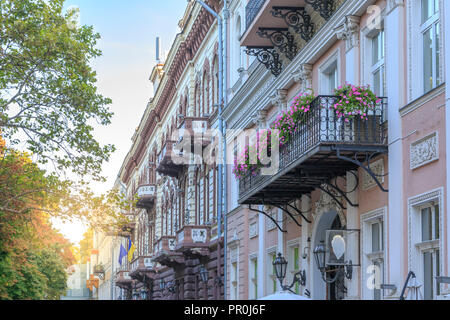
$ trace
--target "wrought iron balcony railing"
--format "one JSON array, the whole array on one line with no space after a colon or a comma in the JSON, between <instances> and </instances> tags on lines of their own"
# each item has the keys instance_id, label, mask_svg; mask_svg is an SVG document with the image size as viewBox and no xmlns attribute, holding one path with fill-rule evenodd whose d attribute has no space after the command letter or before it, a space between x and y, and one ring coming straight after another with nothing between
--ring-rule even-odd
<instances>
[{"instance_id":1,"label":"wrought iron balcony railing","mask_svg":"<svg viewBox=\"0 0 450 320\"><path fill-rule=\"evenodd\" d=\"M264 4L267 0L250 0L247 5L246 8L246 29L248 29L260 11Z\"/></svg>"},{"instance_id":2,"label":"wrought iron balcony railing","mask_svg":"<svg viewBox=\"0 0 450 320\"><path fill-rule=\"evenodd\" d=\"M355 117L347 122L337 116L334 106L339 97L334 96L319 96L312 103L310 111L306 114L303 122L294 131L289 141L279 148L279 166L274 175L248 174L239 180L239 196L241 204L251 194L269 184L277 178L321 152L323 162L327 161L332 153L339 149L353 152L362 151L382 151L387 148L387 140L385 123L386 103L386 98L382 98L380 103L368 113L367 120ZM320 157L312 165L320 165Z\"/></svg>"}]
</instances>

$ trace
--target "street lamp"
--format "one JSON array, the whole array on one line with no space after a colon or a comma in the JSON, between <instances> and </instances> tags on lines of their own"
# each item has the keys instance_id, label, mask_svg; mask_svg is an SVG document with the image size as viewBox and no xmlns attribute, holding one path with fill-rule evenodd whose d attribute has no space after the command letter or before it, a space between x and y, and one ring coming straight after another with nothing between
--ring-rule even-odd
<instances>
[{"instance_id":1,"label":"street lamp","mask_svg":"<svg viewBox=\"0 0 450 320\"><path fill-rule=\"evenodd\" d=\"M298 283L302 286L306 286L306 274L305 270L297 272L294 276L294 278L291 285L287 286L288 285L283 285L283 282L286 275L287 268L287 264L288 264L286 260L282 255L283 254L279 253L277 258L274 260L273 265L275 268L276 276L280 282L281 287L283 291L290 291L292 292L291 288L296 284L294 283Z\"/></svg>"},{"instance_id":2,"label":"street lamp","mask_svg":"<svg viewBox=\"0 0 450 320\"><path fill-rule=\"evenodd\" d=\"M321 241L321 242L313 251L317 265L320 271L323 272L324 269L325 271L325 263L326 249L324 243L324 241Z\"/></svg>"},{"instance_id":3,"label":"street lamp","mask_svg":"<svg viewBox=\"0 0 450 320\"><path fill-rule=\"evenodd\" d=\"M286 275L287 266L287 262L280 252L277 257L273 262L273 264L275 268L276 274L277 277L280 282L281 286L283 286L283 281Z\"/></svg>"},{"instance_id":4,"label":"street lamp","mask_svg":"<svg viewBox=\"0 0 450 320\"><path fill-rule=\"evenodd\" d=\"M338 266L334 269L327 270L326 261L326 256L327 250L325 246L324 241L321 241L319 245L317 245L313 252L314 254L317 265L322 275L322 279L327 283L332 283L336 282L340 275L344 274L347 279L351 280L353 272L352 261L350 260L348 264L343 266L342 265ZM327 277L327 273L335 272L334 277L330 279Z\"/></svg>"}]
</instances>

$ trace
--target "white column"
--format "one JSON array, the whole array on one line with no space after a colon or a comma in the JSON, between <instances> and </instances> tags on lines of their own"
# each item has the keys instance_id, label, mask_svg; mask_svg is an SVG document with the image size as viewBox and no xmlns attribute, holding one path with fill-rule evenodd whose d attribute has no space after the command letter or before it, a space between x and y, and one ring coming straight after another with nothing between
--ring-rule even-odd
<instances>
[{"instance_id":1,"label":"white column","mask_svg":"<svg viewBox=\"0 0 450 320\"><path fill-rule=\"evenodd\" d=\"M387 233L388 242L386 248L388 252L387 271L388 269L387 283L396 285L399 291L400 291L405 278L405 274L404 270L405 264L403 257L406 247L403 240L404 236L404 208L403 187L403 165L401 119L399 110L405 103L403 95L405 89L404 84L405 80L403 75L405 66L404 55L404 46L401 45L406 35L406 30L404 30L405 12L405 8L402 0L388 1L388 6L387 15L385 19L386 41L386 85L389 104L388 109L389 128L388 132L389 148L389 184L388 207L387 224L388 228ZM391 298L398 298L399 294L398 292Z\"/></svg>"},{"instance_id":2,"label":"white column","mask_svg":"<svg viewBox=\"0 0 450 320\"><path fill-rule=\"evenodd\" d=\"M311 224L310 224L303 220L301 232L301 250L300 254L301 258L301 267L305 270L306 274L306 284L305 288L311 292L311 283L313 280L312 274L310 266L310 262L314 260L312 256L314 248L311 248L312 244L312 241L308 242L308 239L311 235ZM311 217L312 215L310 211L311 209L311 201L309 197L305 195L302 195L301 202L301 208L302 212L304 212L306 217L311 221ZM307 255L306 259L303 259L303 254L306 253Z\"/></svg>"},{"instance_id":3,"label":"white column","mask_svg":"<svg viewBox=\"0 0 450 320\"><path fill-rule=\"evenodd\" d=\"M359 299L360 269L360 267L353 267L353 272L352 279L347 281L347 289L348 287L347 299ZM347 171L347 192L351 191L355 189L353 192L347 194L347 196L353 204L358 204L358 189L354 187L357 183L356 175L357 171L352 173ZM354 259L360 255L359 248L359 238L357 233L351 233L348 239L348 247L347 249L353 264L357 264L359 262ZM347 203L347 229L360 229L359 224L359 211L358 207L354 207Z\"/></svg>"},{"instance_id":4,"label":"white column","mask_svg":"<svg viewBox=\"0 0 450 320\"><path fill-rule=\"evenodd\" d=\"M360 29L360 17L356 16L347 16L344 24L341 30L337 34L339 39L345 40L346 54L345 56L346 62L345 78L346 82L356 85L359 85L359 69L360 61L359 57ZM359 280L360 268L353 268L353 272L352 279L346 282L348 290L346 299L358 299L359 295ZM347 229L358 229L359 214L358 207L354 207L347 203ZM351 257L355 257L359 256L358 247L358 237L354 234L348 239L347 250ZM356 179L355 175L348 171L347 176L347 185L348 191L355 189ZM347 195L350 201L355 204L358 203L358 189ZM356 261L352 261L353 263L357 263Z\"/></svg>"},{"instance_id":5,"label":"white column","mask_svg":"<svg viewBox=\"0 0 450 320\"><path fill-rule=\"evenodd\" d=\"M446 83L446 122L446 150L450 150L450 87L449 83L450 81L450 30L449 32L450 25L450 1L442 1L443 7L443 18L441 23L443 23L444 49L444 67L445 73L444 75ZM450 186L450 157L446 156L447 181L446 182L447 186L446 197L446 206L445 215L447 223L447 232L445 233L447 237L446 241L446 245L444 244L445 251L447 256L446 266L442 267L446 276L450 275L450 222L449 211L450 213L450 194L449 190Z\"/></svg>"},{"instance_id":6,"label":"white column","mask_svg":"<svg viewBox=\"0 0 450 320\"><path fill-rule=\"evenodd\" d=\"M276 254L281 253L287 260L287 252L285 252L284 235L284 234L278 227L277 229L277 250ZM279 221L279 225L285 230L286 224L283 220L283 212L281 209L277 209L277 220ZM277 283L277 287L280 291L280 285L278 280Z\"/></svg>"},{"instance_id":7,"label":"white column","mask_svg":"<svg viewBox=\"0 0 450 320\"><path fill-rule=\"evenodd\" d=\"M258 273L257 277L258 293L258 299L264 296L265 262L265 216L259 212L258 223L259 221L258 240L258 267L257 269ZM264 206L260 206L260 210L264 210Z\"/></svg>"}]
</instances>

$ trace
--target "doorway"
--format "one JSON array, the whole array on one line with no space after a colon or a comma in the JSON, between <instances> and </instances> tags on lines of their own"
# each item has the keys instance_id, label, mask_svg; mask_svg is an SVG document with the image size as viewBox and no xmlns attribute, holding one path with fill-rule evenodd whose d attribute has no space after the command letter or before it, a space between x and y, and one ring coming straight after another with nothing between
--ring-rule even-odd
<instances>
[{"instance_id":1,"label":"doorway","mask_svg":"<svg viewBox=\"0 0 450 320\"><path fill-rule=\"evenodd\" d=\"M345 285L345 276L341 274L336 282L329 284L325 282L314 258L312 258L312 275L313 291L312 298L315 300L340 300L344 299L346 291ZM313 249L323 241L325 242L326 230L340 230L344 227L339 216L336 211L329 211L324 213L323 213L318 222L315 231L314 244ZM331 278L335 276L334 272L330 272L327 278ZM333 270L333 267L328 268Z\"/></svg>"}]
</instances>

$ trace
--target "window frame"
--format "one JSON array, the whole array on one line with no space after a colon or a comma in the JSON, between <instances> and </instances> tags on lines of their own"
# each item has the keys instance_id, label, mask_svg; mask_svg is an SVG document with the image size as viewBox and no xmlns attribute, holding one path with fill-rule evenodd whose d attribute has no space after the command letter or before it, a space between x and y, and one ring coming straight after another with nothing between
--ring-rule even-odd
<instances>
[{"instance_id":1,"label":"window frame","mask_svg":"<svg viewBox=\"0 0 450 320\"><path fill-rule=\"evenodd\" d=\"M420 23L420 31L422 42L422 49L421 47L422 55L422 72L425 77L424 63L425 55L424 45L423 47L425 35L428 31L431 31L432 47L432 55L431 59L432 63L431 65L432 73L431 75L433 79L429 90L426 89L425 78L423 78L422 88L424 94L432 90L441 84L442 82L440 75L440 65L439 66L439 70L437 70L437 64L436 57L438 53L441 54L440 50L437 48L436 41L436 30L441 28L440 13L440 4L438 0L437 4L439 7L435 12L431 15L424 21L422 21L423 1L420 1L420 13L421 18ZM441 33L439 29L438 36L441 37ZM440 47L441 39L439 39L438 43ZM432 1L435 5L437 3L433 0L427 0ZM439 65L441 62L441 57L439 57ZM438 84L437 80L441 80Z\"/></svg>"},{"instance_id":2,"label":"window frame","mask_svg":"<svg viewBox=\"0 0 450 320\"><path fill-rule=\"evenodd\" d=\"M422 284L421 291L422 298L425 299L425 277L424 254L431 252L434 260L433 267L439 266L439 270L433 269L432 281L433 293L433 300L441 293L436 283L435 276L442 273L443 269L443 263L442 248L444 248L442 235L443 227L443 187L436 189L428 192L408 199L408 223L409 253L408 268L415 272L418 282ZM439 239L427 240L423 241L422 236L422 209L426 208L429 206L439 206ZM437 257L434 255L439 251L438 263L436 263Z\"/></svg>"}]
</instances>

